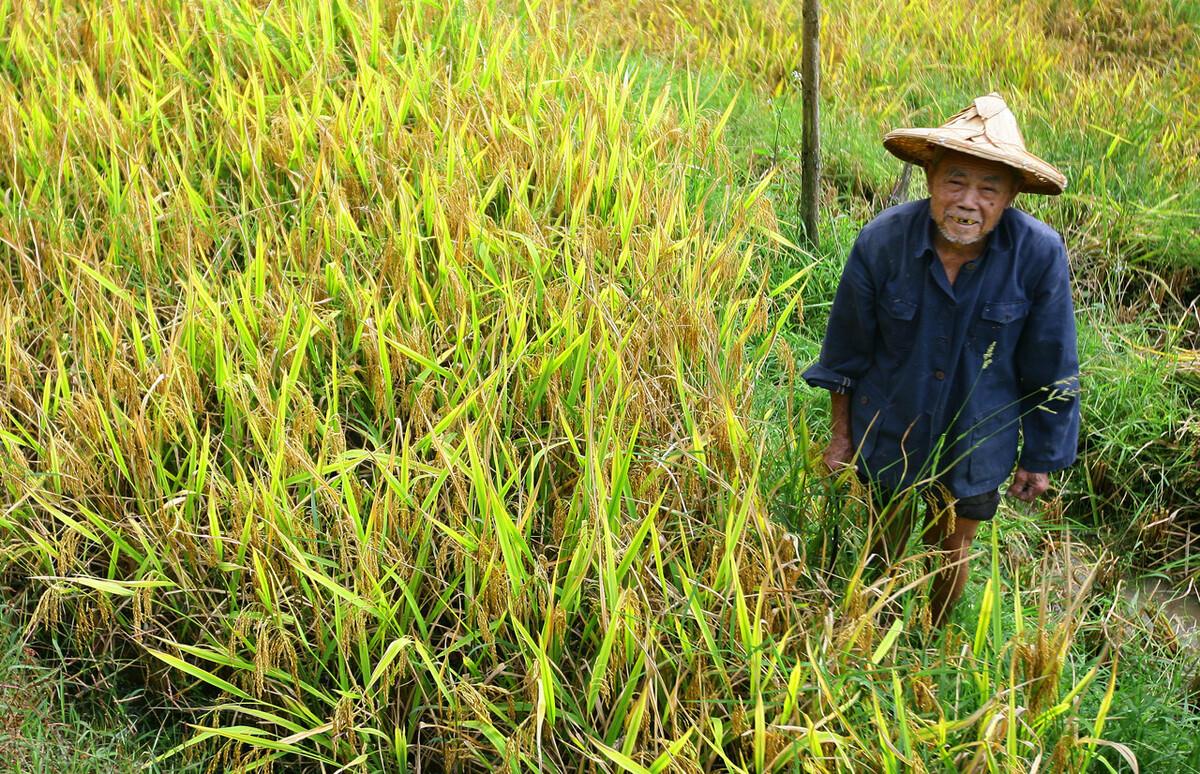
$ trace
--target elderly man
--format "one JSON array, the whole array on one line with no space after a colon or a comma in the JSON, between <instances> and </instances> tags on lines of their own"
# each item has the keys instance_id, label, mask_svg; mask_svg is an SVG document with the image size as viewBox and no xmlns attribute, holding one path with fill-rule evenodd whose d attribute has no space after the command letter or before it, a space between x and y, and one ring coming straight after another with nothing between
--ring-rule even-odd
<instances>
[{"instance_id":1,"label":"elderly man","mask_svg":"<svg viewBox=\"0 0 1200 774\"><path fill-rule=\"evenodd\" d=\"M893 155L925 167L929 198L888 209L862 229L849 256L834 301L820 358L803 374L808 384L830 390L832 406L831 439L823 457L832 470L857 460L857 473L871 491L874 517L872 559L884 567L901 557L913 527L919 491L927 501L925 541L942 552L943 560L931 593L932 617L939 626L961 594L966 581L969 550L979 524L994 517L1000 498L998 490L1017 466L1007 494L1031 502L1048 488L1048 473L1070 466L1075 457L1079 423L1076 338L1067 260L1062 237L1049 226L1009 206L1018 192L1057 195L1066 187L1065 176L1026 150L1013 115L998 94L989 94L935 129L902 129L885 135L884 145Z\"/></svg>"}]
</instances>

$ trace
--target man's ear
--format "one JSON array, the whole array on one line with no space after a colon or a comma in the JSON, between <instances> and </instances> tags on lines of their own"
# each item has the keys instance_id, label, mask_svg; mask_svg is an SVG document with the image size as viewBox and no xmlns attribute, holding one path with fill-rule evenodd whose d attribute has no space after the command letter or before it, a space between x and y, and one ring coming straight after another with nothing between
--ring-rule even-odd
<instances>
[{"instance_id":1,"label":"man's ear","mask_svg":"<svg viewBox=\"0 0 1200 774\"><path fill-rule=\"evenodd\" d=\"M1021 192L1019 176L1014 173L1014 179L1007 201L1005 205L1005 209L1012 205L1016 197Z\"/></svg>"},{"instance_id":2,"label":"man's ear","mask_svg":"<svg viewBox=\"0 0 1200 774\"><path fill-rule=\"evenodd\" d=\"M1023 181L1021 173L1018 169L1010 166L1010 183L1011 189L1008 201L1006 207L1011 205L1017 196L1021 191Z\"/></svg>"},{"instance_id":3,"label":"man's ear","mask_svg":"<svg viewBox=\"0 0 1200 774\"><path fill-rule=\"evenodd\" d=\"M930 188L936 168L947 153L946 149L935 145L929 158L923 165L926 177L927 189Z\"/></svg>"}]
</instances>

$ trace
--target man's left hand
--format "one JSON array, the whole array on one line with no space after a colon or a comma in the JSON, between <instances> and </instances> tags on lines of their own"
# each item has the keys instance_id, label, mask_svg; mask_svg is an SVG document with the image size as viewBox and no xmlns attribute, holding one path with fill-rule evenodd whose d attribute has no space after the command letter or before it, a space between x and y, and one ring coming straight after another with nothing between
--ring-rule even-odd
<instances>
[{"instance_id":1,"label":"man's left hand","mask_svg":"<svg viewBox=\"0 0 1200 774\"><path fill-rule=\"evenodd\" d=\"M1032 502L1047 490L1049 485L1049 477L1047 473L1030 472L1019 467L1014 476L1012 484L1007 490L1007 494L1025 502Z\"/></svg>"}]
</instances>

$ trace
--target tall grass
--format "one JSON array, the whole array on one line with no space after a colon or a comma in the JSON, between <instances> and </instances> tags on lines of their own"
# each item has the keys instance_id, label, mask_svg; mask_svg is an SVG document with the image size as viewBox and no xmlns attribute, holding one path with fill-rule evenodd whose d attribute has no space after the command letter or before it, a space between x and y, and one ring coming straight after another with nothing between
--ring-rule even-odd
<instances>
[{"instance_id":1,"label":"tall grass","mask_svg":"<svg viewBox=\"0 0 1200 774\"><path fill-rule=\"evenodd\" d=\"M773 284L757 266L787 244L765 193L769 176L746 184L722 141L730 109L695 85L647 93L632 66L597 67L599 54L554 4L528 3L513 14L489 4L159 2L0 3L0 255L0 537L4 570L38 630L73 651L129 663L157 696L191 717L194 735L172 754L204 756L215 770L297 766L370 769L893 770L956 766L1005 771L1051 760L1078 770L1096 754L1113 690L1107 656L1071 656L1083 609L1049 610L1047 593L1008 589L995 536L981 615L940 641L940 668L925 664L918 560L870 585L829 574L764 514L762 437L751 420L752 386L803 286L804 271ZM1100 712L1083 717L1075 700L1099 695ZM885 608L904 604L911 617L888 619Z\"/></svg>"}]
</instances>

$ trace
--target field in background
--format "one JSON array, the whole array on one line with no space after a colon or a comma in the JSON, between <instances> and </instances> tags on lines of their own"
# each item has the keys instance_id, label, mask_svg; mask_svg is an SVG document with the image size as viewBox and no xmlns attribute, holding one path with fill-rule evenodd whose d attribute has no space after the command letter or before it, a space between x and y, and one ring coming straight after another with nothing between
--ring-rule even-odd
<instances>
[{"instance_id":1,"label":"field in background","mask_svg":"<svg viewBox=\"0 0 1200 774\"><path fill-rule=\"evenodd\" d=\"M130 693L195 726L164 767L188 758L224 768L295 767L672 770L1082 770L1139 755L1144 771L1199 767L1186 665L1163 631L1117 604L1113 563L1094 555L1078 573L1040 542L1082 511L1118 545L1195 573L1184 552L1196 465L1197 284L1197 17L1187 2L975 3L971 16L939 3L846 2L828 12L823 99L827 163L821 251L796 247L798 10L777 3L159 3L0 3L0 556L11 596L45 658L122 699ZM1063 167L1073 184L1062 200L1021 202L1065 232L1076 265L1089 392L1085 456L1045 514L1011 512L1003 534L987 531L970 596L943 637L928 631L920 557L871 585L858 574L857 496L814 470L823 400L797 383L794 370L814 353L841 258L856 229L882 204L899 171L877 142L892 125L933 125L992 87L1008 96L1035 151ZM1145 696L1179 696L1150 712Z\"/></svg>"},{"instance_id":2,"label":"field in background","mask_svg":"<svg viewBox=\"0 0 1200 774\"><path fill-rule=\"evenodd\" d=\"M1185 0L1044 0L1015 3L995 0L967 4L925 0L847 0L823 8L822 125L829 202L851 210L855 198L880 206L898 176L900 163L880 148L880 136L893 127L938 125L983 92L999 90L1019 117L1028 146L1060 167L1070 180L1068 195L1048 201L1026 196L1022 204L1061 228L1079 256L1102 262L1104 273L1136 267L1169 274L1178 270L1194 296L1200 259L1196 213L1200 211L1200 110L1195 99L1200 85L1200 7ZM718 3L563 1L582 33L613 47L632 46L658 55L675 64L725 74L773 99L784 121L798 118L800 3L768 1Z\"/></svg>"}]
</instances>

